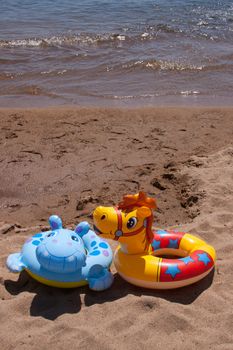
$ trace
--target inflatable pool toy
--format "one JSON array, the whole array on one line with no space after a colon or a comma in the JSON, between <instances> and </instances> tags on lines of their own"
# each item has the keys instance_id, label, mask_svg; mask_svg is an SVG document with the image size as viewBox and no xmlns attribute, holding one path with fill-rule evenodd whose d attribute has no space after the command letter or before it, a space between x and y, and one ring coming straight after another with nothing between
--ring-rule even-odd
<instances>
[{"instance_id":1,"label":"inflatable pool toy","mask_svg":"<svg viewBox=\"0 0 233 350\"><path fill-rule=\"evenodd\" d=\"M26 241L22 248L21 252L9 255L7 262L7 266L11 272L20 272L24 269L35 279L42 283L55 287L68 288L78 287L89 284L90 289L100 291L106 289L111 286L113 280L113 276L109 271L109 267L112 261L112 252L108 243L97 236L90 228L89 224L85 222L80 223L74 231L62 228L62 221L58 216L54 215L49 218L49 222L51 227L51 231L37 233Z\"/></svg>"},{"instance_id":2,"label":"inflatable pool toy","mask_svg":"<svg viewBox=\"0 0 233 350\"><path fill-rule=\"evenodd\" d=\"M96 208L93 214L94 220L94 230L98 235L118 241L119 245L115 253L114 262L116 268L118 272L124 279L133 284L147 288L164 289L170 289L185 286L196 282L205 277L214 267L216 257L214 248L202 240L188 233L171 230L152 230L153 216L152 209L156 209L156 204L155 200L146 196L144 192L139 192L139 194L124 196L123 201L116 207L105 207L101 206Z\"/></svg>"},{"instance_id":3,"label":"inflatable pool toy","mask_svg":"<svg viewBox=\"0 0 233 350\"><path fill-rule=\"evenodd\" d=\"M20 253L11 254L7 259L7 266L10 271L18 273L25 269L33 278L44 284L56 287L67 288L79 287L88 284L91 289L99 291L106 289L111 286L113 279L113 275L108 271L112 260L112 252L108 243L97 236L90 228L89 224L85 222L80 223L74 231L62 228L62 221L58 216L54 215L48 219L52 230L45 232L41 232L34 235L25 242Z\"/></svg>"},{"instance_id":4,"label":"inflatable pool toy","mask_svg":"<svg viewBox=\"0 0 233 350\"><path fill-rule=\"evenodd\" d=\"M94 221L94 230L98 235L118 241L119 245L114 256L114 263L118 272L124 279L133 284L147 288L164 289L169 289L181 287L194 283L205 277L214 267L216 257L214 248L202 240L188 233L171 230L152 230L153 216L152 209L156 209L156 204L155 200L146 196L144 192L139 192L139 194L124 196L123 201L116 207L97 207L93 213ZM172 256L172 258L164 257L166 256Z\"/></svg>"}]
</instances>

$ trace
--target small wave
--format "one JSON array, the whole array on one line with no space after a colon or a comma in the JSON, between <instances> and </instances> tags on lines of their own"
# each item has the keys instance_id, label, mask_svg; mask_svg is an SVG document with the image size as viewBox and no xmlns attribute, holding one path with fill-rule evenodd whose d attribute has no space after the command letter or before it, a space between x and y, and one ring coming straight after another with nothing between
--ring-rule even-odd
<instances>
[{"instance_id":1,"label":"small wave","mask_svg":"<svg viewBox=\"0 0 233 350\"><path fill-rule=\"evenodd\" d=\"M157 24L156 26L152 27L150 25L150 28L156 31L167 33L180 33L183 31L179 28L176 28L166 24Z\"/></svg>"},{"instance_id":2,"label":"small wave","mask_svg":"<svg viewBox=\"0 0 233 350\"><path fill-rule=\"evenodd\" d=\"M181 91L180 94L184 96L192 96L199 95L202 93L200 91L196 90L188 90L186 91Z\"/></svg>"},{"instance_id":3,"label":"small wave","mask_svg":"<svg viewBox=\"0 0 233 350\"><path fill-rule=\"evenodd\" d=\"M188 96L194 96L201 95L201 92L197 90L186 90L188 91L173 92L173 93L170 91L157 93L151 94L153 93L134 95L120 95L108 96L108 98L112 98L118 100L123 100L142 99L150 99L162 97L175 96L181 95L185 97Z\"/></svg>"},{"instance_id":4,"label":"small wave","mask_svg":"<svg viewBox=\"0 0 233 350\"><path fill-rule=\"evenodd\" d=\"M42 95L46 96L48 96L52 95L45 90L35 85L28 85L30 86L25 86L18 89L18 92L21 94L32 95L37 96L35 95L44 96Z\"/></svg>"},{"instance_id":5,"label":"small wave","mask_svg":"<svg viewBox=\"0 0 233 350\"><path fill-rule=\"evenodd\" d=\"M148 99L158 97L161 95L157 93L155 94L149 94L133 95L127 95L121 96L115 95L111 98L118 100L123 100L140 99Z\"/></svg>"},{"instance_id":6,"label":"small wave","mask_svg":"<svg viewBox=\"0 0 233 350\"><path fill-rule=\"evenodd\" d=\"M2 72L4 73L0 73L0 80L5 80L16 79L20 77L20 78L24 76L25 75L21 72L16 73Z\"/></svg>"},{"instance_id":7,"label":"small wave","mask_svg":"<svg viewBox=\"0 0 233 350\"><path fill-rule=\"evenodd\" d=\"M60 76L67 75L71 75L75 74L73 70L69 70L65 69L57 70L50 69L50 70L37 71L23 72L18 72L14 73L6 72L0 73L0 80L8 80L12 79L15 80L20 79L22 82L23 78L24 80L35 79L33 80L39 79L44 76L55 77L55 78Z\"/></svg>"},{"instance_id":8,"label":"small wave","mask_svg":"<svg viewBox=\"0 0 233 350\"><path fill-rule=\"evenodd\" d=\"M127 36L122 34L105 34L101 35L81 34L73 35L54 36L47 38L31 38L11 40L0 40L0 47L5 48L29 47L34 47L65 46L69 46L81 44L90 44L88 45L94 44L119 41L125 41L127 38Z\"/></svg>"},{"instance_id":9,"label":"small wave","mask_svg":"<svg viewBox=\"0 0 233 350\"><path fill-rule=\"evenodd\" d=\"M8 95L22 95L39 96L43 96L47 97L54 98L60 97L59 96L47 90L36 85L23 85L21 86L16 87L12 87L8 89L3 89L5 90L0 89L0 94L1 96Z\"/></svg>"},{"instance_id":10,"label":"small wave","mask_svg":"<svg viewBox=\"0 0 233 350\"><path fill-rule=\"evenodd\" d=\"M121 66L123 70L141 69L159 71L157 70L166 71L200 71L205 67L203 66L199 66L191 64L181 62L177 62L158 60L145 61L143 60L137 60L139 61L135 61L124 64Z\"/></svg>"},{"instance_id":11,"label":"small wave","mask_svg":"<svg viewBox=\"0 0 233 350\"><path fill-rule=\"evenodd\" d=\"M210 64L197 65L189 63L183 62L178 62L158 60L145 61L143 60L133 61L121 65L120 69L123 69L124 71L141 70L163 71L186 72L218 72L231 71L233 66L231 61L232 55L228 55L225 59L229 61L228 63ZM119 66L113 67L109 70L119 69Z\"/></svg>"},{"instance_id":12,"label":"small wave","mask_svg":"<svg viewBox=\"0 0 233 350\"><path fill-rule=\"evenodd\" d=\"M125 41L140 41L145 39L150 40L155 39L159 33L180 33L183 31L178 28L174 28L169 25L160 23L160 24L143 26L139 31L134 28L122 28L119 33L107 33L101 34L83 33L67 34L42 38L38 37L30 38L17 39L7 40L0 40L0 48L36 47L65 46L70 46L82 44L87 44L89 45L105 43L115 43Z\"/></svg>"},{"instance_id":13,"label":"small wave","mask_svg":"<svg viewBox=\"0 0 233 350\"><path fill-rule=\"evenodd\" d=\"M7 58L0 58L0 64L9 65L14 65L12 64L16 65L22 63L28 63L28 59L24 58L26 59L10 58L11 59Z\"/></svg>"},{"instance_id":14,"label":"small wave","mask_svg":"<svg viewBox=\"0 0 233 350\"><path fill-rule=\"evenodd\" d=\"M23 47L37 47L42 45L44 40L42 39L38 39L34 38L36 39L30 39L6 40L0 40L0 47L6 48Z\"/></svg>"},{"instance_id":15,"label":"small wave","mask_svg":"<svg viewBox=\"0 0 233 350\"><path fill-rule=\"evenodd\" d=\"M204 20L200 20L197 24L197 26L202 27L204 26L205 27L209 25L209 22Z\"/></svg>"}]
</instances>

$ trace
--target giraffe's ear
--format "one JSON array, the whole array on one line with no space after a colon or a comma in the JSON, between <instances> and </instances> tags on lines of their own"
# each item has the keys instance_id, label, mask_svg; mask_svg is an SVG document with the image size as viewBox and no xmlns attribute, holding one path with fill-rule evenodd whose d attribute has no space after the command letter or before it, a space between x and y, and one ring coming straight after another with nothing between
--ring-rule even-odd
<instances>
[{"instance_id":1,"label":"giraffe's ear","mask_svg":"<svg viewBox=\"0 0 233 350\"><path fill-rule=\"evenodd\" d=\"M140 218L146 218L150 216L151 216L151 209L147 207L142 206L144 207L139 207L137 210L137 216Z\"/></svg>"}]
</instances>

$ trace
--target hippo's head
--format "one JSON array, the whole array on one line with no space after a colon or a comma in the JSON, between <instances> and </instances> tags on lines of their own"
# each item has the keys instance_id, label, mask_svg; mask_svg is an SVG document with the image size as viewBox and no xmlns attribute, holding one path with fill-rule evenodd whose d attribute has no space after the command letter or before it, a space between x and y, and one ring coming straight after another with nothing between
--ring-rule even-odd
<instances>
[{"instance_id":1,"label":"hippo's head","mask_svg":"<svg viewBox=\"0 0 233 350\"><path fill-rule=\"evenodd\" d=\"M49 218L49 222L52 230L48 232L42 243L38 246L36 250L36 254L38 261L43 268L52 272L59 273L70 273L75 272L85 266L86 256L84 245L82 240L78 234L74 231L62 228L62 221L58 216L54 215Z\"/></svg>"}]
</instances>

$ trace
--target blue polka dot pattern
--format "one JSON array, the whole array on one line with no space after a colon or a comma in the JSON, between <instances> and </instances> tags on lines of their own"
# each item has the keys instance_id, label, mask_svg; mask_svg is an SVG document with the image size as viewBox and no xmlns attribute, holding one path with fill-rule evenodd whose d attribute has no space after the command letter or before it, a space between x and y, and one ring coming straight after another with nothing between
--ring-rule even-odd
<instances>
[{"instance_id":1,"label":"blue polka dot pattern","mask_svg":"<svg viewBox=\"0 0 233 350\"><path fill-rule=\"evenodd\" d=\"M39 240L35 240L31 242L33 243L32 244L36 246L38 246L41 242Z\"/></svg>"},{"instance_id":2,"label":"blue polka dot pattern","mask_svg":"<svg viewBox=\"0 0 233 350\"><path fill-rule=\"evenodd\" d=\"M107 243L103 242L102 241L99 245L99 247L106 249L108 248L108 247Z\"/></svg>"},{"instance_id":3,"label":"blue polka dot pattern","mask_svg":"<svg viewBox=\"0 0 233 350\"><path fill-rule=\"evenodd\" d=\"M36 233L38 234L33 235L33 238L37 238L42 237L42 234L40 233Z\"/></svg>"},{"instance_id":4,"label":"blue polka dot pattern","mask_svg":"<svg viewBox=\"0 0 233 350\"><path fill-rule=\"evenodd\" d=\"M99 255L100 253L100 251L98 250L96 250L92 252L91 251L90 255L95 256Z\"/></svg>"},{"instance_id":5,"label":"blue polka dot pattern","mask_svg":"<svg viewBox=\"0 0 233 350\"><path fill-rule=\"evenodd\" d=\"M96 241L92 241L94 242L91 242L91 247L94 247L96 245Z\"/></svg>"}]
</instances>

